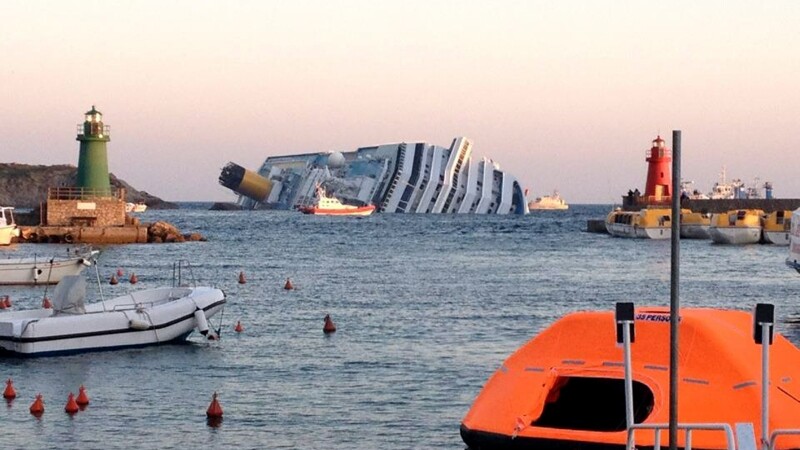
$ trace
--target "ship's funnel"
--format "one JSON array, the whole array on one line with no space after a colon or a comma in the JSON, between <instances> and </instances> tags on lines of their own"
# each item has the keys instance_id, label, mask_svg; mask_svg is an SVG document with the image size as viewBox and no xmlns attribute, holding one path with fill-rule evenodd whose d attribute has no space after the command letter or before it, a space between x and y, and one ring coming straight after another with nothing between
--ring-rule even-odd
<instances>
[{"instance_id":1,"label":"ship's funnel","mask_svg":"<svg viewBox=\"0 0 800 450\"><path fill-rule=\"evenodd\" d=\"M221 185L258 202L264 201L270 194L272 187L272 182L269 180L230 161L223 169L219 177L219 182Z\"/></svg>"}]
</instances>

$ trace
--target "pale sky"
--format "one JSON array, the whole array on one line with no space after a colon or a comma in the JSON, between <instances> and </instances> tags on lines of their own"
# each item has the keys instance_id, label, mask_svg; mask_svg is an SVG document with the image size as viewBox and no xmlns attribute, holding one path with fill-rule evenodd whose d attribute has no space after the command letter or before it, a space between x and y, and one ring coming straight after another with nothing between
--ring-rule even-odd
<instances>
[{"instance_id":1,"label":"pale sky","mask_svg":"<svg viewBox=\"0 0 800 450\"><path fill-rule=\"evenodd\" d=\"M267 156L319 151L348 150L381 143L423 141L448 147L456 135L473 139L473 157L491 157L538 196L557 188L569 203L612 203L633 186L643 190L646 174L645 152L659 132L670 143L672 129L683 130L683 176L708 192L725 165L729 179L773 181L777 197L800 198L800 129L800 1L396 1L0 1L0 161L33 164L77 164L76 125L94 104L111 127L109 170L139 189L172 201L207 200L232 201L237 197L216 182L221 168L230 160L255 171Z\"/></svg>"}]
</instances>

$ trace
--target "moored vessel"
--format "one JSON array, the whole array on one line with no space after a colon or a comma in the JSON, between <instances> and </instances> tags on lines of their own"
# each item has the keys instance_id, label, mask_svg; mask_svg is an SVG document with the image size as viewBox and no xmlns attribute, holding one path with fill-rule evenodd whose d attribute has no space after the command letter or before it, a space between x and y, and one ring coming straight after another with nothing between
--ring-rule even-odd
<instances>
[{"instance_id":1,"label":"moored vessel","mask_svg":"<svg viewBox=\"0 0 800 450\"><path fill-rule=\"evenodd\" d=\"M102 299L93 303L84 303L86 295L86 281L82 276L71 275L63 278L53 291L53 307L0 313L0 353L5 352L23 356L47 356L148 346L185 340L196 328L202 335L215 334L207 321L222 309L226 301L224 292L219 289L210 287L185 287L179 282L170 287L166 287L136 291L111 299Z\"/></svg>"},{"instance_id":2,"label":"moored vessel","mask_svg":"<svg viewBox=\"0 0 800 450\"><path fill-rule=\"evenodd\" d=\"M711 220L711 214L702 212L694 212L687 209L681 210L680 234L681 238L696 239L709 239L710 237L709 231Z\"/></svg>"},{"instance_id":3,"label":"moored vessel","mask_svg":"<svg viewBox=\"0 0 800 450\"><path fill-rule=\"evenodd\" d=\"M86 268L94 264L98 251L89 249L83 250L79 249L73 253L69 253L65 256L56 256L49 258L44 258L36 256L31 257L0 259L0 285L27 285L56 284L64 277L70 275L78 275Z\"/></svg>"},{"instance_id":4,"label":"moored vessel","mask_svg":"<svg viewBox=\"0 0 800 450\"><path fill-rule=\"evenodd\" d=\"M790 235L789 254L786 261L786 264L800 272L800 219L800 208L796 209L792 215L795 219L791 221Z\"/></svg>"},{"instance_id":5,"label":"moored vessel","mask_svg":"<svg viewBox=\"0 0 800 450\"><path fill-rule=\"evenodd\" d=\"M669 239L671 236L671 210L664 208L645 208L639 211L626 211L617 209L608 214L605 223L608 233L613 236L620 237L637 238L660 239Z\"/></svg>"},{"instance_id":6,"label":"moored vessel","mask_svg":"<svg viewBox=\"0 0 800 450\"><path fill-rule=\"evenodd\" d=\"M13 214L14 207L0 207L0 245L9 245L14 237L19 237L20 231L15 222Z\"/></svg>"},{"instance_id":7,"label":"moored vessel","mask_svg":"<svg viewBox=\"0 0 800 450\"><path fill-rule=\"evenodd\" d=\"M145 203L141 202L134 203L132 202L127 202L125 206L125 211L128 213L139 213L144 212L147 210L147 206Z\"/></svg>"},{"instance_id":8,"label":"moored vessel","mask_svg":"<svg viewBox=\"0 0 800 450\"><path fill-rule=\"evenodd\" d=\"M546 195L541 197L537 197L535 200L528 203L529 210L566 210L570 207L561 196L558 191L554 191L552 195Z\"/></svg>"},{"instance_id":9,"label":"moored vessel","mask_svg":"<svg viewBox=\"0 0 800 450\"><path fill-rule=\"evenodd\" d=\"M763 231L763 237L765 242L780 245L789 245L790 241L790 236L792 217L792 211L777 210L764 215L762 223Z\"/></svg>"},{"instance_id":10,"label":"moored vessel","mask_svg":"<svg viewBox=\"0 0 800 450\"><path fill-rule=\"evenodd\" d=\"M732 244L736 245L757 243L761 240L762 227L761 222L762 210L750 209L740 209L712 215L709 231L710 236L713 242L723 244Z\"/></svg>"}]
</instances>

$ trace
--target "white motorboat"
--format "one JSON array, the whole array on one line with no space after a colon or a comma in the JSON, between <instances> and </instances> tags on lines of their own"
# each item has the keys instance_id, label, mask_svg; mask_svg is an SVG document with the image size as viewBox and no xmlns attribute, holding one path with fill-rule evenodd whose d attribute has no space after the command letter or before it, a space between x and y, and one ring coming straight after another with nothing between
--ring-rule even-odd
<instances>
[{"instance_id":1,"label":"white motorboat","mask_svg":"<svg viewBox=\"0 0 800 450\"><path fill-rule=\"evenodd\" d=\"M13 237L19 237L20 231L14 220L13 213L14 207L0 207L0 245L9 245Z\"/></svg>"},{"instance_id":2,"label":"white motorboat","mask_svg":"<svg viewBox=\"0 0 800 450\"><path fill-rule=\"evenodd\" d=\"M208 321L225 306L226 296L222 290L210 287L184 287L180 285L137 291L112 299L85 305L86 281L82 276L67 276L56 286L53 297L53 308L0 313L0 351L25 356L58 355L94 351L141 347L185 340L195 329L210 338L216 336Z\"/></svg>"},{"instance_id":3,"label":"white motorboat","mask_svg":"<svg viewBox=\"0 0 800 450\"><path fill-rule=\"evenodd\" d=\"M129 202L127 203L126 204L125 211L128 213L138 213L145 212L147 208L146 204L142 202L132 203L134 202Z\"/></svg>"},{"instance_id":4,"label":"white motorboat","mask_svg":"<svg viewBox=\"0 0 800 450\"><path fill-rule=\"evenodd\" d=\"M541 197L537 197L535 200L528 203L529 210L567 210L569 206L556 190L552 195L546 195Z\"/></svg>"},{"instance_id":5,"label":"white motorboat","mask_svg":"<svg viewBox=\"0 0 800 450\"><path fill-rule=\"evenodd\" d=\"M79 250L61 257L53 257L49 259L36 256L19 258L0 259L0 285L26 285L57 284L64 276L80 274L86 267L90 267L94 263L98 250Z\"/></svg>"}]
</instances>

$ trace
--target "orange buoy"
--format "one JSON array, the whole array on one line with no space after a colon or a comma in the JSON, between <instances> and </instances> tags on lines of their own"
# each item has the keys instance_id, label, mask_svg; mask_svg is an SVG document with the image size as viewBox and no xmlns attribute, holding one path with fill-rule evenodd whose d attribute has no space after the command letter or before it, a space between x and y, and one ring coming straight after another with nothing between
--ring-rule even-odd
<instances>
[{"instance_id":1,"label":"orange buoy","mask_svg":"<svg viewBox=\"0 0 800 450\"><path fill-rule=\"evenodd\" d=\"M109 285L116 285L118 284L118 280L116 276L117 275L112 275L112 276L109 283L111 284Z\"/></svg>"},{"instance_id":2,"label":"orange buoy","mask_svg":"<svg viewBox=\"0 0 800 450\"><path fill-rule=\"evenodd\" d=\"M69 414L74 414L78 412L80 408L79 407L72 392L70 392L68 396L67 403L65 406L65 411Z\"/></svg>"},{"instance_id":3,"label":"orange buoy","mask_svg":"<svg viewBox=\"0 0 800 450\"><path fill-rule=\"evenodd\" d=\"M52 309L52 304L49 298L48 297L44 297L42 303L42 308L47 309Z\"/></svg>"},{"instance_id":4,"label":"orange buoy","mask_svg":"<svg viewBox=\"0 0 800 450\"><path fill-rule=\"evenodd\" d=\"M80 406L84 407L90 403L89 399L84 386L80 384L79 390L79 394L76 400L76 403Z\"/></svg>"},{"instance_id":5,"label":"orange buoy","mask_svg":"<svg viewBox=\"0 0 800 450\"><path fill-rule=\"evenodd\" d=\"M220 404L217 399L218 396L216 390L212 397L212 401L207 410L207 418L221 418L223 415L223 411Z\"/></svg>"},{"instance_id":6,"label":"orange buoy","mask_svg":"<svg viewBox=\"0 0 800 450\"><path fill-rule=\"evenodd\" d=\"M237 321L236 326L235 324L234 331L238 333L244 332L243 331L244 329L240 321Z\"/></svg>"},{"instance_id":7,"label":"orange buoy","mask_svg":"<svg viewBox=\"0 0 800 450\"><path fill-rule=\"evenodd\" d=\"M325 322L323 328L323 332L327 334L332 333L336 331L336 327L329 314L326 314L325 318L324 319Z\"/></svg>"},{"instance_id":8,"label":"orange buoy","mask_svg":"<svg viewBox=\"0 0 800 450\"><path fill-rule=\"evenodd\" d=\"M244 272L243 271L239 273L238 279L238 283L241 284L245 284L246 282L246 280Z\"/></svg>"},{"instance_id":9,"label":"orange buoy","mask_svg":"<svg viewBox=\"0 0 800 450\"><path fill-rule=\"evenodd\" d=\"M43 395L40 393L36 395L35 400L30 407L30 413L35 416L38 417L42 415L44 411Z\"/></svg>"},{"instance_id":10,"label":"orange buoy","mask_svg":"<svg viewBox=\"0 0 800 450\"><path fill-rule=\"evenodd\" d=\"M290 278L287 277L284 287L285 290L291 290L295 288L291 282Z\"/></svg>"},{"instance_id":11,"label":"orange buoy","mask_svg":"<svg viewBox=\"0 0 800 450\"><path fill-rule=\"evenodd\" d=\"M135 284L138 282L138 278L135 273L131 273L131 275L129 279L129 283L131 284Z\"/></svg>"},{"instance_id":12,"label":"orange buoy","mask_svg":"<svg viewBox=\"0 0 800 450\"><path fill-rule=\"evenodd\" d=\"M17 396L16 391L14 387L13 386L13 382L11 378L7 379L7 384L3 394L3 397L8 400L12 400Z\"/></svg>"},{"instance_id":13,"label":"orange buoy","mask_svg":"<svg viewBox=\"0 0 800 450\"><path fill-rule=\"evenodd\" d=\"M0 309L6 309L7 307L5 301L5 297L0 297Z\"/></svg>"},{"instance_id":14,"label":"orange buoy","mask_svg":"<svg viewBox=\"0 0 800 450\"><path fill-rule=\"evenodd\" d=\"M120 268L118 268L116 272L116 273L118 277L122 277L124 273L122 269Z\"/></svg>"}]
</instances>

